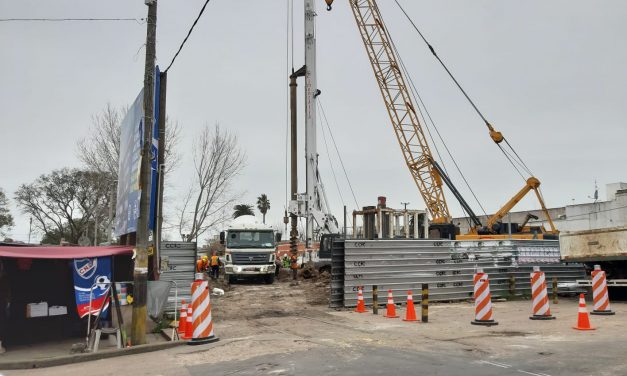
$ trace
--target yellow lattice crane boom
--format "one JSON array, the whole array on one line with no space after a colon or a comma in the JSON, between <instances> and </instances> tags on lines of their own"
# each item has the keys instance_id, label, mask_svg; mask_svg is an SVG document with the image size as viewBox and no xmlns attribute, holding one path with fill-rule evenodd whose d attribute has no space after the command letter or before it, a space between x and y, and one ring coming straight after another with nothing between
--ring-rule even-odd
<instances>
[{"instance_id":1,"label":"yellow lattice crane boom","mask_svg":"<svg viewBox=\"0 0 627 376\"><path fill-rule=\"evenodd\" d=\"M433 158L409 91L400 69L390 38L382 20L377 4L372 0L350 0L351 7L354 15L375 76L382 95L400 147L406 163L432 217L432 222L438 224L451 223L451 216L443 192L442 181L439 174L432 164Z\"/></svg>"}]
</instances>

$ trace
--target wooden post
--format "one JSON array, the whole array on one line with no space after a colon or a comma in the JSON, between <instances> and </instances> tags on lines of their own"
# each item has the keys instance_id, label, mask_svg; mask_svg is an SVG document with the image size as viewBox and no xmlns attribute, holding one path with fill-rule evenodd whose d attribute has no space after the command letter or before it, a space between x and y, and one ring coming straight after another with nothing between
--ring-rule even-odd
<instances>
[{"instance_id":1,"label":"wooden post","mask_svg":"<svg viewBox=\"0 0 627 376\"><path fill-rule=\"evenodd\" d=\"M373 307L373 314L377 315L378 313L378 287L377 285L373 285L372 288Z\"/></svg>"},{"instance_id":2,"label":"wooden post","mask_svg":"<svg viewBox=\"0 0 627 376\"><path fill-rule=\"evenodd\" d=\"M516 289L516 280L514 275L510 275L509 284L509 293L511 297L514 297L516 294L515 287Z\"/></svg>"},{"instance_id":3,"label":"wooden post","mask_svg":"<svg viewBox=\"0 0 627 376\"><path fill-rule=\"evenodd\" d=\"M148 7L146 54L144 80L144 129L142 141L142 153L140 175L139 179L142 192L140 199L139 216L137 223L136 240L136 256L134 266L134 280L131 337L133 345L146 344L146 327L147 309L146 305L147 297L149 224L150 206L151 154L154 114L154 86L156 43L157 1L146 2Z\"/></svg>"},{"instance_id":4,"label":"wooden post","mask_svg":"<svg viewBox=\"0 0 627 376\"><path fill-rule=\"evenodd\" d=\"M428 284L422 284L422 295L421 299L422 317L421 319L423 323L427 323L428 321L428 308L429 304L428 291Z\"/></svg>"}]
</instances>

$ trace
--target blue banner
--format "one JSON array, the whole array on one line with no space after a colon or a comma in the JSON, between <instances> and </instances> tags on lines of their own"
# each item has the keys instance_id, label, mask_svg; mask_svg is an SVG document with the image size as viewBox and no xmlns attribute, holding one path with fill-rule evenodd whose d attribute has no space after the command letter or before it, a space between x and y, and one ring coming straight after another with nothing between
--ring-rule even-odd
<instances>
[{"instance_id":1,"label":"blue banner","mask_svg":"<svg viewBox=\"0 0 627 376\"><path fill-rule=\"evenodd\" d=\"M89 314L96 315L103 309L103 317L106 317L106 311L109 305L109 295L107 292L110 285L112 272L111 261L111 257L99 257L95 258L73 259L73 277L75 293L75 297L78 314L82 318ZM92 292L91 303L91 311L90 308L90 292Z\"/></svg>"}]
</instances>

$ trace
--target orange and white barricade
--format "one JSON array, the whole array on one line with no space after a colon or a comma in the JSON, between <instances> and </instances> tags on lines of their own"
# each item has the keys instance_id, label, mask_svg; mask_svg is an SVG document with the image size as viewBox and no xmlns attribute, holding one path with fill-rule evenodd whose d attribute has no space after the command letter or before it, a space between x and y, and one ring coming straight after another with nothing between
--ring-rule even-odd
<instances>
[{"instance_id":1,"label":"orange and white barricade","mask_svg":"<svg viewBox=\"0 0 627 376\"><path fill-rule=\"evenodd\" d=\"M396 318L400 317L396 314L396 307L394 303L392 289L388 290L388 295L386 309L386 313L383 317L390 318Z\"/></svg>"},{"instance_id":2,"label":"orange and white barricade","mask_svg":"<svg viewBox=\"0 0 627 376\"><path fill-rule=\"evenodd\" d=\"M477 325L484 325L489 326L499 324L493 318L488 274L484 273L482 269L478 268L473 278L474 286L475 319L470 324Z\"/></svg>"},{"instance_id":3,"label":"orange and white barricade","mask_svg":"<svg viewBox=\"0 0 627 376\"><path fill-rule=\"evenodd\" d=\"M533 314L529 319L536 320L546 320L555 319L555 317L551 315L550 309L547 289L545 277L545 272L540 271L540 267L534 266L531 274L532 306Z\"/></svg>"},{"instance_id":4,"label":"orange and white barricade","mask_svg":"<svg viewBox=\"0 0 627 376\"><path fill-rule=\"evenodd\" d=\"M208 286L208 281L204 280L202 273L196 273L196 279L192 284L192 329L192 337L188 344L193 345L197 345L217 341L218 339L214 334L209 291Z\"/></svg>"},{"instance_id":5,"label":"orange and white barricade","mask_svg":"<svg viewBox=\"0 0 627 376\"><path fill-rule=\"evenodd\" d=\"M600 265L594 265L594 270L591 272L592 276L592 287L594 308L591 314L600 315L614 315L615 313L610 308L610 303L605 272L601 270Z\"/></svg>"},{"instance_id":6,"label":"orange and white barricade","mask_svg":"<svg viewBox=\"0 0 627 376\"><path fill-rule=\"evenodd\" d=\"M356 312L360 313L364 313L366 312L364 298L363 299L363 294L362 287L359 287L358 290L357 301L357 305L355 311Z\"/></svg>"}]
</instances>

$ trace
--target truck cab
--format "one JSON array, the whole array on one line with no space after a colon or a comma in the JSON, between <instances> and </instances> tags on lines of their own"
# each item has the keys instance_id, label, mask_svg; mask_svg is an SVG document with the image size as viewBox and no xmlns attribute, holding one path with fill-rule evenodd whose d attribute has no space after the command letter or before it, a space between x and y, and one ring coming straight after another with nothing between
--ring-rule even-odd
<instances>
[{"instance_id":1,"label":"truck cab","mask_svg":"<svg viewBox=\"0 0 627 376\"><path fill-rule=\"evenodd\" d=\"M275 249L276 245L275 241L276 237L275 232L271 226L258 222L254 216L240 216L234 220L226 230L220 233L220 242L225 248L224 263L225 277L230 284L239 278L263 278L266 283L270 284L274 282L275 268Z\"/></svg>"}]
</instances>

